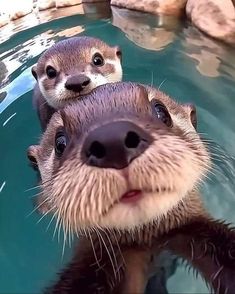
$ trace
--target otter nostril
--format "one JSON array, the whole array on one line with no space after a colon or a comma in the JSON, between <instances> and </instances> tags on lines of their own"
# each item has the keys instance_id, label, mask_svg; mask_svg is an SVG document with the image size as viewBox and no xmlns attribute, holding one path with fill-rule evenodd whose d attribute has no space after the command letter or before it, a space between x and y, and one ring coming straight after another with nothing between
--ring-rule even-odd
<instances>
[{"instance_id":1,"label":"otter nostril","mask_svg":"<svg viewBox=\"0 0 235 294\"><path fill-rule=\"evenodd\" d=\"M87 80L82 83L83 88L84 87L86 86L90 83L90 79Z\"/></svg>"},{"instance_id":2,"label":"otter nostril","mask_svg":"<svg viewBox=\"0 0 235 294\"><path fill-rule=\"evenodd\" d=\"M128 148L137 148L140 142L140 138L137 133L136 133L132 131L128 132L126 137L125 140L125 146Z\"/></svg>"},{"instance_id":3,"label":"otter nostril","mask_svg":"<svg viewBox=\"0 0 235 294\"><path fill-rule=\"evenodd\" d=\"M102 144L97 141L94 141L91 145L89 149L89 155L87 156L91 156L92 155L99 159L101 159L105 157L106 153L105 148Z\"/></svg>"}]
</instances>

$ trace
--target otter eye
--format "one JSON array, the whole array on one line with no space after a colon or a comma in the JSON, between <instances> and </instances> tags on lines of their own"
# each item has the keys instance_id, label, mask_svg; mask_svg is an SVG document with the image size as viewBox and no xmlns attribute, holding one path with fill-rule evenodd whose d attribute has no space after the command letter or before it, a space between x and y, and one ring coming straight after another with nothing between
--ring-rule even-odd
<instances>
[{"instance_id":1,"label":"otter eye","mask_svg":"<svg viewBox=\"0 0 235 294\"><path fill-rule=\"evenodd\" d=\"M95 66L103 66L104 64L104 60L102 56L100 55L102 54L97 53L93 56L92 61Z\"/></svg>"},{"instance_id":2,"label":"otter eye","mask_svg":"<svg viewBox=\"0 0 235 294\"><path fill-rule=\"evenodd\" d=\"M46 69L46 73L49 79L52 79L56 77L57 73L57 71L51 66L47 66Z\"/></svg>"},{"instance_id":3,"label":"otter eye","mask_svg":"<svg viewBox=\"0 0 235 294\"><path fill-rule=\"evenodd\" d=\"M55 151L56 155L60 157L63 153L66 147L67 143L67 139L65 135L62 131L60 131L56 134L55 141Z\"/></svg>"},{"instance_id":4,"label":"otter eye","mask_svg":"<svg viewBox=\"0 0 235 294\"><path fill-rule=\"evenodd\" d=\"M154 101L153 104L154 111L156 114L158 119L159 119L165 124L169 127L173 126L172 125L172 120L170 115L166 107L162 104L156 101Z\"/></svg>"}]
</instances>

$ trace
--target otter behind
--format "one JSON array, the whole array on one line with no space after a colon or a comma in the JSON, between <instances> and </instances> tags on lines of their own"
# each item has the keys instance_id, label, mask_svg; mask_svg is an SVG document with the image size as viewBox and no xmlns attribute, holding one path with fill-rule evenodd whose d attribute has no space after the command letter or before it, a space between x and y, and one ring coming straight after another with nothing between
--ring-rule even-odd
<instances>
[{"instance_id":1,"label":"otter behind","mask_svg":"<svg viewBox=\"0 0 235 294\"><path fill-rule=\"evenodd\" d=\"M37 82L34 88L33 100L37 109L42 129L44 130L54 112L65 105L72 100L88 93L97 86L111 82L121 81L122 77L121 54L121 49L117 46L111 47L104 42L96 38L88 37L75 37L59 41L43 53L39 59L37 65L32 67L32 73Z\"/></svg>"}]
</instances>

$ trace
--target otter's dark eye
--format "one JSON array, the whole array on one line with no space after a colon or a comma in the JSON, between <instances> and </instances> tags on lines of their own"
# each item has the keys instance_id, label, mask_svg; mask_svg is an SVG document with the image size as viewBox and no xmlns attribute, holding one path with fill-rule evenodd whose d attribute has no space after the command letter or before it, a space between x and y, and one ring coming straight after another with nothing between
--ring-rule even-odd
<instances>
[{"instance_id":1,"label":"otter's dark eye","mask_svg":"<svg viewBox=\"0 0 235 294\"><path fill-rule=\"evenodd\" d=\"M102 56L100 55L102 54L97 53L95 54L94 55L92 59L93 64L96 66L103 66L104 64L104 60Z\"/></svg>"},{"instance_id":2,"label":"otter's dark eye","mask_svg":"<svg viewBox=\"0 0 235 294\"><path fill-rule=\"evenodd\" d=\"M155 101L154 103L153 101L153 107L158 119L159 119L165 124L169 127L173 126L172 125L172 120L170 115L167 109L164 105L160 103Z\"/></svg>"},{"instance_id":3,"label":"otter's dark eye","mask_svg":"<svg viewBox=\"0 0 235 294\"><path fill-rule=\"evenodd\" d=\"M56 155L60 157L63 153L66 147L67 143L67 139L65 135L62 131L61 131L57 133L55 139L55 151Z\"/></svg>"},{"instance_id":4,"label":"otter's dark eye","mask_svg":"<svg viewBox=\"0 0 235 294\"><path fill-rule=\"evenodd\" d=\"M52 79L56 77L57 75L57 71L51 66L47 66L46 69L46 73L49 79Z\"/></svg>"}]
</instances>

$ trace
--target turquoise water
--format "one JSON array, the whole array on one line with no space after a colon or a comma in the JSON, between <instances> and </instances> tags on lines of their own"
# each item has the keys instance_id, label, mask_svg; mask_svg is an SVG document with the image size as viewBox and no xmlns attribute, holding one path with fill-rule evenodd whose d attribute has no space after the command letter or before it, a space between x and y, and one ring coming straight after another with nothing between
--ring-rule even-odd
<instances>
[{"instance_id":1,"label":"turquoise water","mask_svg":"<svg viewBox=\"0 0 235 294\"><path fill-rule=\"evenodd\" d=\"M71 249L67 246L62 257L63 241L56 236L53 240L54 223L48 228L50 217L40 220L40 216L35 212L31 214L33 207L33 197L38 190L28 190L37 184L36 175L28 165L25 151L29 145L37 143L40 136L40 129L36 114L32 109L31 100L34 81L30 71L31 66L36 63L40 54L55 42L66 37L79 34L99 37L111 44L118 44L122 47L123 53L124 80L129 80L152 84L182 102L194 102L198 108L199 131L218 145L212 151L217 154L217 167L214 173L202 188L205 201L208 208L215 217L223 218L235 223L235 186L231 176L234 171L235 139L235 51L206 37L190 26L169 18L161 19L147 15L140 15L133 12L129 14L125 11L114 9L112 18L111 11L94 5L84 9L90 13L86 16L81 13L66 17L66 13L76 13L76 7L63 10L61 15L51 14L62 18L53 20L47 15L45 19L50 21L33 26L33 21L20 21L11 30L1 29L0 34L0 154L0 262L1 266L0 277L0 293L38 293L55 277L55 273L70 259ZM207 289L201 279L196 279L179 265L177 272L168 280L168 289L170 293L208 293Z\"/></svg>"}]
</instances>

